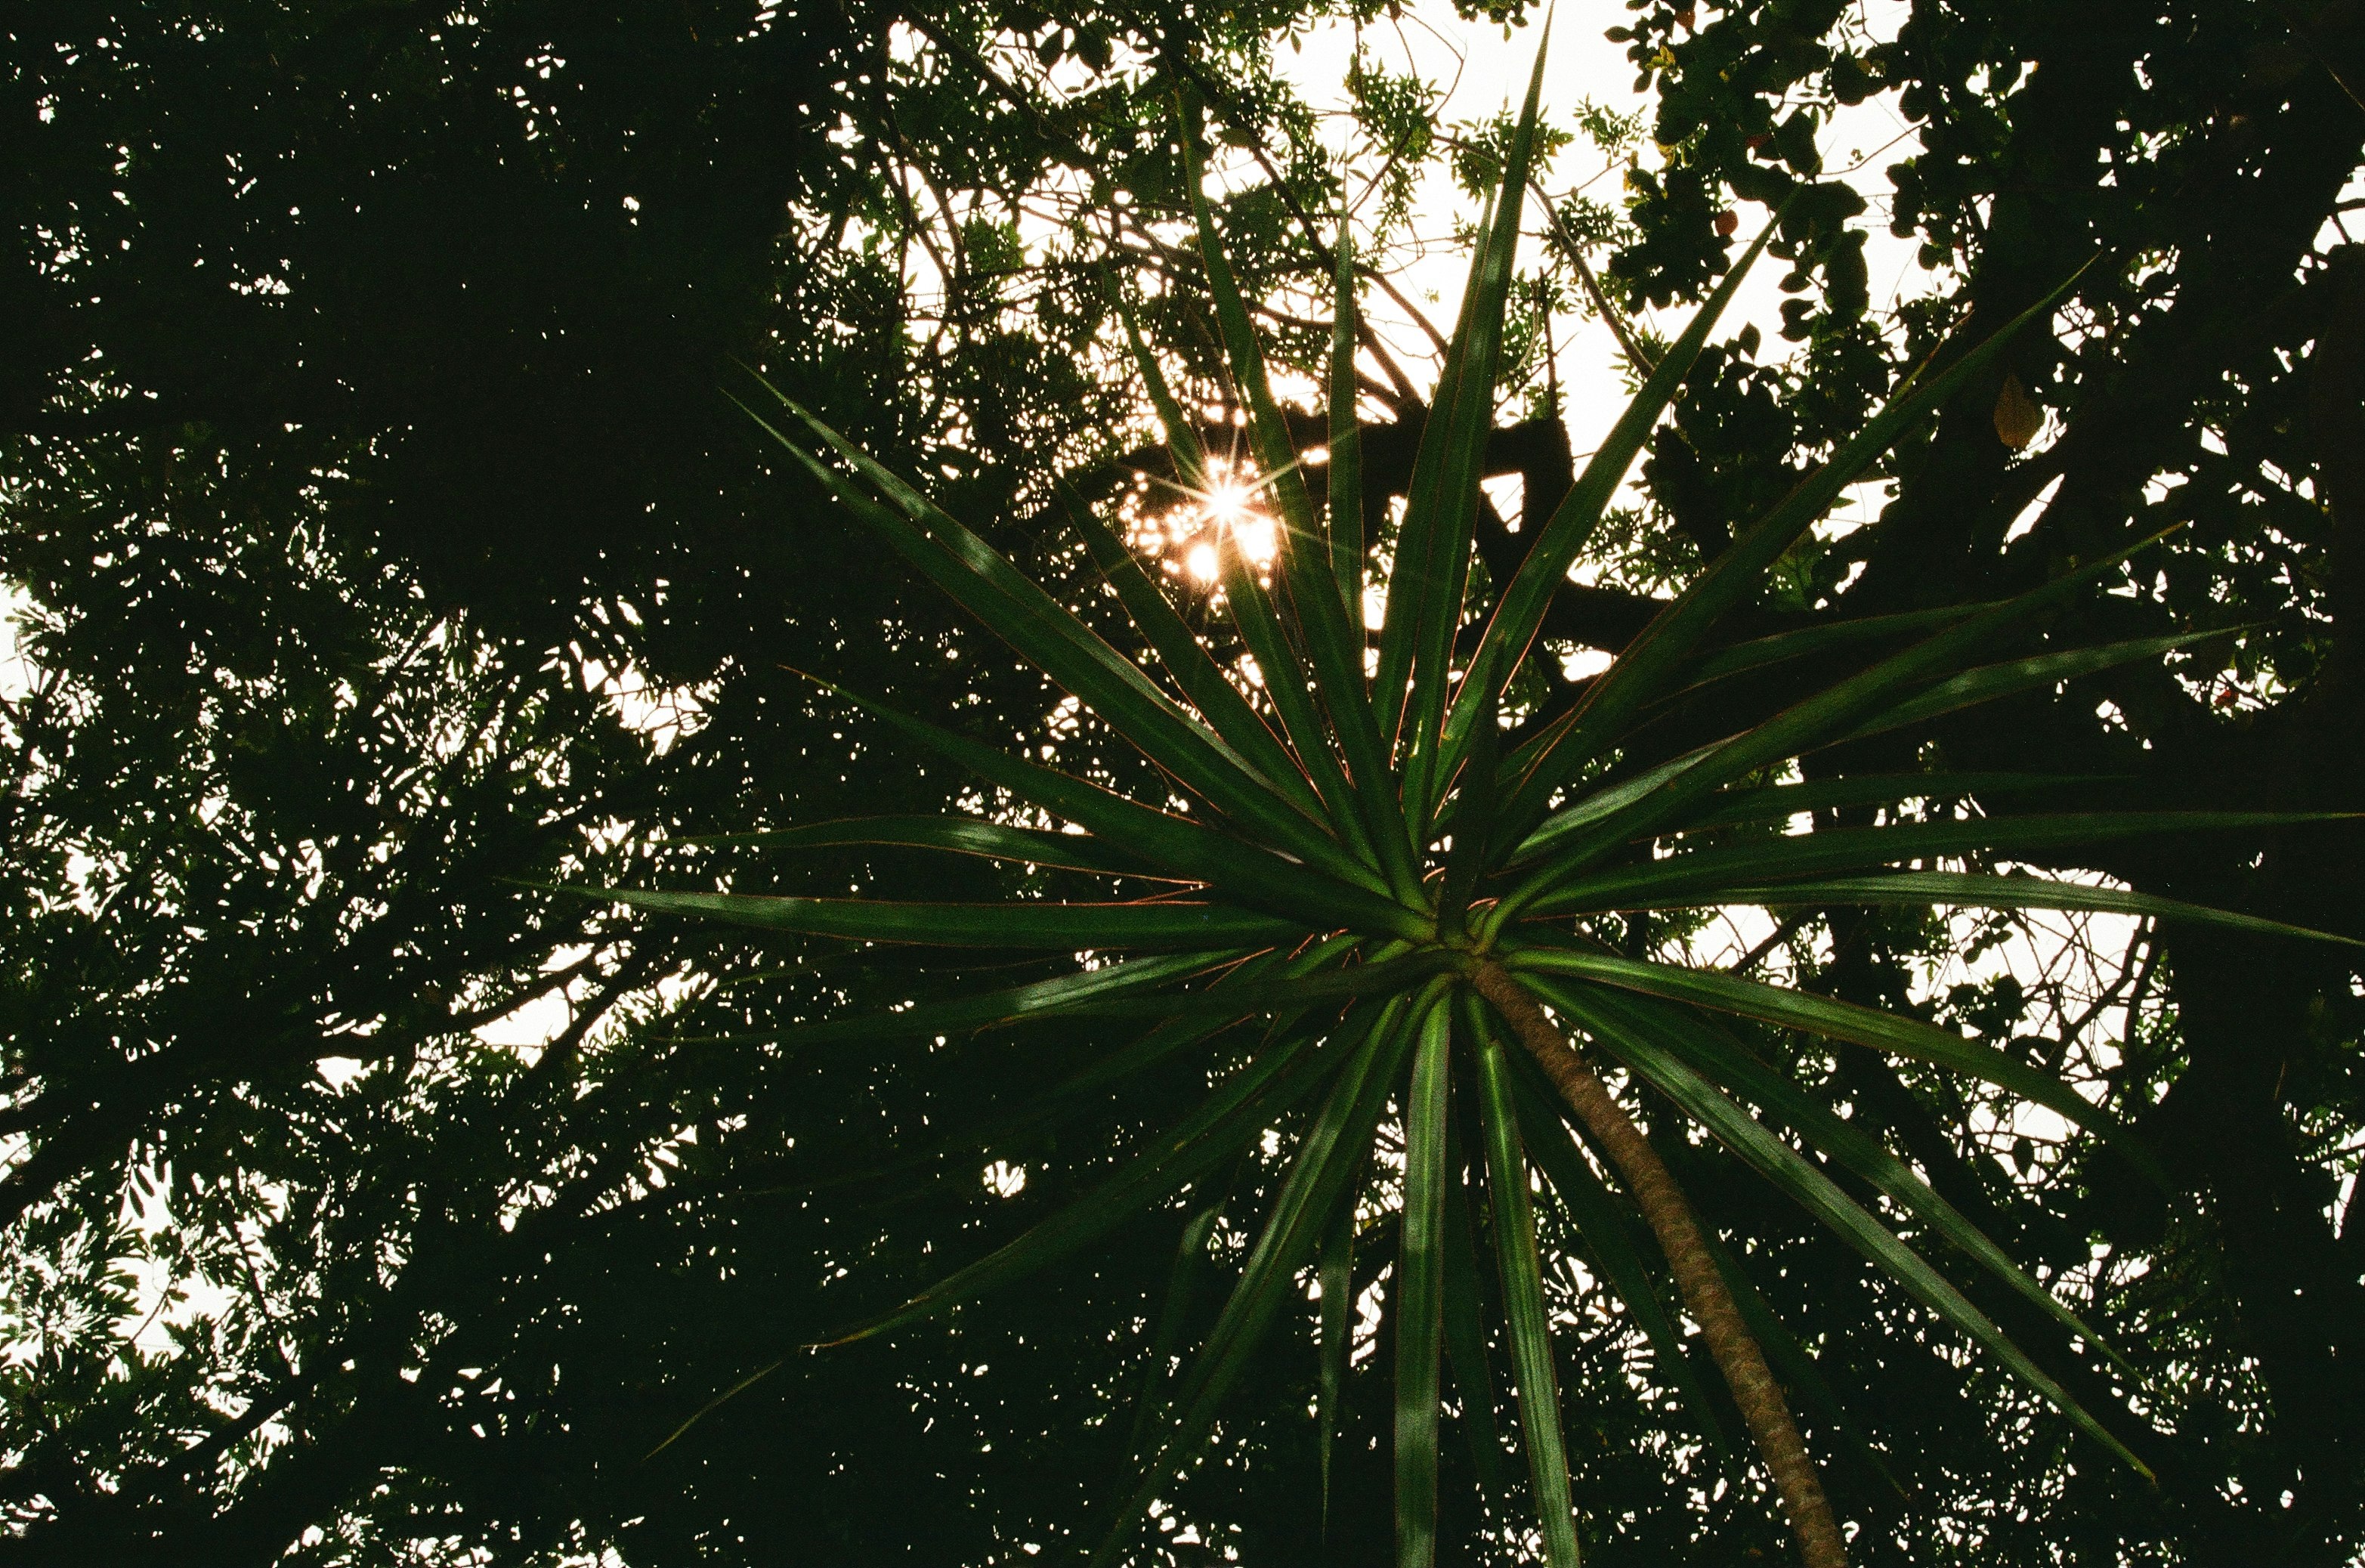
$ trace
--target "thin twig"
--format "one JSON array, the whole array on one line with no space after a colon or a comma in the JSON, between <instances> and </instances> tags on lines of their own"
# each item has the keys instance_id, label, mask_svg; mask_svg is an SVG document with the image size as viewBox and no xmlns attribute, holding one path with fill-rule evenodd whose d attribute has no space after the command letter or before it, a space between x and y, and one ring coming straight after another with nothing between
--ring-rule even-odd
<instances>
[{"instance_id":1,"label":"thin twig","mask_svg":"<svg viewBox=\"0 0 2365 1568\"><path fill-rule=\"evenodd\" d=\"M1732 969L1734 974L1744 974L1754 968L1777 946L1793 936L1812 915L1813 912L1808 911L1791 916L1781 923L1777 928L1739 960Z\"/></svg>"},{"instance_id":2,"label":"thin twig","mask_svg":"<svg viewBox=\"0 0 2365 1568\"><path fill-rule=\"evenodd\" d=\"M1613 334L1629 361L1645 376L1654 373L1657 365L1641 349L1621 315L1611 305L1586 260L1582 248L1541 183L1531 179L1530 188L1543 209L1554 237L1573 264L1597 312Z\"/></svg>"},{"instance_id":3,"label":"thin twig","mask_svg":"<svg viewBox=\"0 0 2365 1568\"><path fill-rule=\"evenodd\" d=\"M1227 124L1245 136L1250 152L1302 229L1317 259L1328 269L1335 267L1333 253L1323 242L1310 217L1304 211L1271 159L1260 132L1234 107L1220 88L1210 83L1195 65L1186 66L1194 83L1222 113ZM1391 279L1373 268L1358 266L1357 273L1380 287L1420 329L1440 353L1450 352L1450 343L1430 320L1398 290ZM1375 339L1365 339L1366 345L1380 353ZM1392 371L1391 380L1402 379Z\"/></svg>"}]
</instances>

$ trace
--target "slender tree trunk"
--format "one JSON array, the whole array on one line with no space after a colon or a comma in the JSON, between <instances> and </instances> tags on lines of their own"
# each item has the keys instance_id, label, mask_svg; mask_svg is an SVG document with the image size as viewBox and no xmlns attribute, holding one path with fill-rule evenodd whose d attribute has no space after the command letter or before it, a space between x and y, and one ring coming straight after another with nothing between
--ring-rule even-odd
<instances>
[{"instance_id":1,"label":"slender tree trunk","mask_svg":"<svg viewBox=\"0 0 2365 1568\"><path fill-rule=\"evenodd\" d=\"M1651 1226L1670 1264L1687 1310L1698 1325L1771 1474L1806 1568L1846 1568L1845 1546L1817 1472L1760 1347L1745 1326L1678 1184L1651 1145L1577 1050L1564 1039L1534 1000L1496 963L1478 966L1472 984L1503 1016L1607 1154Z\"/></svg>"}]
</instances>

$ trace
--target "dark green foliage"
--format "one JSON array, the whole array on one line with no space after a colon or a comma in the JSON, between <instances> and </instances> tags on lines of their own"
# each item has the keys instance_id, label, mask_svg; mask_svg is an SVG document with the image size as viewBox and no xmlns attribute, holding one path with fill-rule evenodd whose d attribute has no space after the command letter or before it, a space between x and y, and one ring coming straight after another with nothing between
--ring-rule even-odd
<instances>
[{"instance_id":1,"label":"dark green foliage","mask_svg":"<svg viewBox=\"0 0 2365 1568\"><path fill-rule=\"evenodd\" d=\"M964 1348L793 1364L756 1405L645 1461L664 1434L791 1338L864 1308L827 1260L862 1256L912 1282L989 1214L1040 1203L1054 1176L1007 1200L967 1179L963 1203L888 1241L869 1203L825 1213L807 1191L824 1169L915 1184L970 1127L997 1123L1013 1160L1083 1155L1028 1098L1077 1074L1092 1047L977 1055L922 1081L911 1058L812 1059L707 1043L912 989L892 954L807 955L629 935L610 916L528 885L635 872L650 840L883 809L939 810L967 783L947 768L857 752L834 708L782 665L821 666L923 707L956 689L992 705L963 721L996 742L1039 727L1043 684L960 630L768 461L722 389L755 365L991 518L1033 461L1088 455L1131 410L1131 391L1081 350L1107 321L1100 277L1069 245L1023 272L997 206L1087 167L1160 167L1171 81L1112 59L1115 47L1258 83L1268 17L1063 28L985 9L932 20L948 42L883 78L884 13L749 4L495 4L455 12L347 6L47 6L8 27L0 564L32 677L1 709L6 1205L4 1557L42 1561L412 1561L420 1540L527 1561L619 1541L634 1559L984 1559L1029 1518L1072 1519L1080 1470L1039 1462L1074 1407L970 1377ZM1090 1324L1163 1274L1149 1242L1107 1254L1060 1328L1012 1347L975 1315L997 1370L1062 1354L1096 1387L1131 1364ZM981 62L975 46L1018 31L1089 74L1082 107L1052 106L1023 62ZM947 898L996 897L1026 877L979 861L927 879ZM873 846L826 855L834 887L895 872ZM499 1038L560 1037L541 1052L479 1045L472 1032L543 998ZM934 242L958 276L923 297L905 271ZM975 217L936 207L936 191L982 198Z\"/></svg>"},{"instance_id":2,"label":"dark green foliage","mask_svg":"<svg viewBox=\"0 0 2365 1568\"><path fill-rule=\"evenodd\" d=\"M1810 569L1798 616L1839 621L2011 593L2128 539L2180 523L2132 598L2104 599L2065 618L2073 636L2123 638L2241 626L2173 667L2127 666L1945 720L1935 753L1955 767L2028 759L2119 777L2114 800L2194 805L2356 810L2355 621L2337 563L2365 504L2356 476L2365 288L2350 217L2365 129L2355 98L2365 23L2354 5L2093 6L1919 2L1876 35L1841 7L1747 3L1722 8L1637 5L1621 32L1659 93L1654 137L1671 150L1633 215L1644 235L1606 268L1632 301L1695 296L1726 246L1709 219L1730 198L1798 201L1783 218L1787 330L1806 352L1778 375L1756 367L1764 345L1740 342L1660 440L1650 476L1654 501L1687 538L1749 507L1945 341L2079 275L2051 334L2031 335L1924 438L1900 446L1873 522L1838 541ZM2085 1465L2063 1493L2021 1505L2071 1557L2179 1553L2191 1561L2336 1561L2358 1550L2365 1468L2353 1421L2365 1309L2352 1180L2360 1093L2351 963L2164 921L2109 964L2137 1013L2108 1090L2159 1149L2179 1197L2166 1203L2121 1170L2017 1138L1987 1154L1922 1137L1922 1158L1967 1191L2010 1192L2073 1267L2088 1242L2130 1266L2096 1306L2163 1392L2148 1451L2161 1489L2122 1493ZM2277 840L2264 853L2203 840L2125 846L2102 863L2133 888L2266 912L2354 935L2354 838L2344 832ZM1932 942L1918 918L1833 918L1824 983L1866 1002L1896 1000ZM2042 1061L2075 1053L2050 1035L2085 1005L1998 982L1956 992L1955 1014ZM1920 254L1895 311L1838 218L1861 198ZM2021 456L1998 438L2009 376L2054 422ZM1912 755L1901 740L1866 742L1823 771L1894 767ZM1876 95L1913 129L1893 147L1878 110L1840 118ZM1865 1083L1857 1105L1911 1114L1884 1084Z\"/></svg>"},{"instance_id":3,"label":"dark green foliage","mask_svg":"<svg viewBox=\"0 0 2365 1568\"><path fill-rule=\"evenodd\" d=\"M951 1318L821 1356L782 1351L892 1309L1093 1190L1244 1058L1112 1008L1004 1036L880 1035L901 1003L967 1003L1069 967L1014 951L932 979L905 949L629 923L520 885L565 880L966 902L1093 896L1108 885L1038 859L917 857L894 840L679 847L686 836L1007 803L779 667L824 673L1120 792L1160 799L1155 774L776 465L720 391L753 366L928 491L1086 618L1122 640L1038 478L1064 470L1096 502L1142 428L1103 265L1195 405L1225 385L1171 116L1182 85L1210 146L1261 143L1270 164L1216 211L1248 302L1295 288L1275 360L1319 375L1337 191L1304 109L1266 72L1284 7L888 17L857 6L49 5L6 29L7 255L0 259L0 575L15 591L34 689L0 708L0 1562L1021 1562L1091 1547L1146 1389L1183 1393L1294 1144L1203 1176L1091 1249ZM1808 537L1719 625L1712 703L1653 714L1637 760L1680 756L1877 655L2182 522L2120 592L2079 599L1994 658L2216 634L2177 653L2087 666L1814 755L1798 796L1733 803L1703 847L1756 843L1791 803L1828 829L2106 809L2357 810L2355 623L2335 559L2360 504L2355 196L2365 76L2354 6L1918 4L1893 39L1835 5L1643 6L1624 20L1664 152L1603 109L1577 128L1607 155L1640 154L1626 197L1560 205L1628 308L1699 298L1755 225L1750 202L1790 201L1785 335L1712 341L1595 538L1598 581L1552 588L1540 647L1616 649L1942 346L1941 364L2092 263L2051 325L2024 334L1874 468L1874 527ZM2167 1197L2107 1153L1979 1130L1997 1101L1959 1079L1860 1047L1726 1021L1772 1072L1886 1142L1955 1210L2076 1304L2142 1375L2146 1419L2002 1281L1932 1249L1967 1295L2158 1473L2156 1490L2013 1385L1671 1109L1641 1103L1728 1257L1861 1561L2321 1562L2353 1555L2365 1495L2351 958L2269 935L2142 920L2115 977L2124 1056L2070 1029L2093 995L1972 971L2030 917L2008 907L1948 922L1903 903L1976 890L1818 873L1754 972L1963 1031L2137 1123L2173 1180ZM1566 1129L1521 1102L1579 1533L1595 1562L1755 1561L1787 1551L1706 1359L1686 1374L1649 1236L1584 1211ZM1323 1381L1310 1305L1245 1355L1216 1440L1145 1560L1370 1562L1390 1551L1391 1328L1338 1375L1327 1466L1308 1417ZM2348 829L2021 846L2012 865L2101 867L2138 892L2360 935ZM1393 233L1423 162L1460 151L1419 86L1364 63L1364 151L1403 157L1361 220ZM1463 1414L1437 1450L1446 1553L1500 1553L1526 1505L1528 1454L1480 1498ZM1513 279L1500 406L1552 415L1537 302L1588 297L1562 254ZM1386 382L1395 422L1365 430L1364 515L1375 544L1423 410ZM1515 577L1548 512L1474 519L1474 604ZM1579 692L1547 658L1520 663L1504 695L1509 753ZM1307 1268L1386 1302L1393 1213ZM1894 308L1865 226L1893 223L1937 270ZM542 1053L472 1036L536 995L574 998ZM1709 932L1687 911L1604 916L1629 957ZM1544 423L1496 431L1488 470L1553 484ZM1031 271L1004 209L1021 191L1073 226ZM1452 1143L1471 1194L1471 1243L1501 1253L1477 1180L1491 1148L1474 1120ZM2007 374L2053 423L2018 455L1994 434ZM1516 1350L1491 1281L1480 1305L1503 1431ZM1892 150L1833 127L1847 105L1891 104L1918 128ZM1855 623L1897 628L1748 666L1766 637ZM699 710L677 737L611 688ZM780 1365L651 1457L660 1440L745 1377ZM1178 1236L1205 1224L1204 1267L1186 1292ZM1451 1089L1467 1118L1484 1088L1465 1058Z\"/></svg>"},{"instance_id":4,"label":"dark green foliage","mask_svg":"<svg viewBox=\"0 0 2365 1568\"><path fill-rule=\"evenodd\" d=\"M2167 1180L2114 1118L2045 1068L1913 1016L1686 962L1641 938L1649 910L1921 902L2122 913L2308 939L2315 934L2139 892L1954 872L1803 880L1838 870L2299 824L2300 813L2101 812L1886 823L1726 842L1781 773L1863 735L1916 732L1961 709L2186 647L2191 636L1975 661L2146 564L2158 540L2140 540L2001 602L1782 634L1703 659L1712 631L1781 583L1777 568L1862 473L1994 364L2060 290L1908 386L1707 563L1562 714L1504 753L1500 706L1566 577L1741 279L1736 268L1669 350L1536 533L1490 608L1464 607L1543 69L1541 50L1405 490L1375 649L1344 612L1362 571L1312 506L1298 447L1186 142L1193 215L1256 478L1253 510L1214 465L1138 334L1127 330L1181 487L1203 506L1227 629L1201 636L1093 519L1070 517L1178 691L1200 688L1208 661L1234 666L1243 689L1195 713L955 517L789 397L768 433L886 543L1163 772L1158 801L1137 801L854 698L888 733L946 756L1093 844L1066 859L1126 882L1137 854L1192 897L1022 899L996 905L606 888L620 904L785 932L905 944L970 998L889 1014L858 1030L1009 1028L1124 1004L1214 1019L1213 1092L1085 1197L828 1346L920 1323L1057 1262L1244 1150L1284 1166L1230 1294L1167 1397L1156 1392L1191 1271L1178 1268L1128 1467L1091 1560L1126 1558L1166 1493L1191 1477L1310 1267L1333 1293L1352 1285L1352 1239L1368 1208L1392 1214L1399 1248L1382 1321L1393 1347L1392 1504L1401 1568L1430 1568L1440 1550L1441 1389L1448 1344L1474 1472L1499 1502L1494 1392L1474 1305L1452 1086L1474 1058L1483 1162L1539 1534L1553 1568L1575 1568L1579 1551L1519 1111L1490 1007L1548 1076L1649 1223L1771 1474L1801 1552L1819 1565L1844 1562L1842 1538L1760 1349L1768 1344L1833 1426L1851 1423L1736 1257L1704 1237L1641 1132L1557 1030L1573 1029L1810 1215L2105 1454L2154 1481L2128 1443L2131 1365L1897 1154L1718 1030L1721 1014L1934 1070L1953 1095L1993 1088L2102 1138L2128 1167ZM2094 1394L2075 1394L1892 1226L1895 1215L2109 1362L2068 1362ZM1900 633L1920 641L1736 718L1719 678L1859 649ZM1000 940L1082 968L1019 990L981 994L960 952ZM1324 1369L1315 1415L1326 1529L1343 1381L1336 1301L1320 1311ZM1740 732L1658 761L1652 733L1708 714ZM1619 1248L1620 1293L1680 1361L1631 1248ZM881 843L972 851L958 816L928 834L880 830ZM1577 1208L1615 1207L1559 1154ZM1179 961L1121 957L1197 941L1234 944ZM1338 522L1360 554L1362 506L1334 492ZM840 1019L788 1033L786 1047L846 1037ZM1355 329L1342 282L1332 383ZM1251 984L1222 971L1242 948L1261 948ZM1393 1194L1367 1190L1366 1164L1394 1164ZM1298 1117L1292 1103L1327 1082L1317 1107Z\"/></svg>"}]
</instances>

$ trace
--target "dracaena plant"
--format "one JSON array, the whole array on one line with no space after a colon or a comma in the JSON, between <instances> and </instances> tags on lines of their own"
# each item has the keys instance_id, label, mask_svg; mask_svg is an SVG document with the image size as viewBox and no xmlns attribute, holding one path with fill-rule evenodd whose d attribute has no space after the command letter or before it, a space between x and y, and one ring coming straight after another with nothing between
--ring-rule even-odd
<instances>
[{"instance_id":1,"label":"dracaena plant","mask_svg":"<svg viewBox=\"0 0 2365 1568\"><path fill-rule=\"evenodd\" d=\"M1638 1209L1759 1451L1805 1562L1840 1564L1844 1542L1767 1353L1795 1384L1811 1376L1680 1189L1635 1114L1645 1085L1870 1260L1893 1283L2130 1464L2135 1459L1902 1235L1935 1241L2108 1353L2066 1306L1876 1138L1738 1042L1732 1019L1868 1047L1999 1087L2105 1137L2121 1136L2070 1086L1975 1039L1913 1019L1612 944L1641 912L1898 904L2112 911L2288 931L2257 919L2093 886L1908 866L2267 821L2232 814L2003 815L1736 837L1729 829L1817 808L2006 793L2012 778L1932 774L1781 783L1794 760L1833 744L2169 648L2170 639L1980 662L1983 650L2110 578L2126 556L2090 563L2012 601L1714 646L1710 635L1854 479L1997 353L2018 322L1910 388L1697 576L1562 716L1506 748L1503 699L1562 583L1759 249L1759 238L1652 373L1487 607L1472 604L1473 531L1535 126L1541 58L1476 251L1395 538L1374 664L1362 616L1370 551L1354 409L1355 269L1346 224L1338 230L1326 507L1317 508L1192 162L1189 169L1205 272L1277 547L1261 563L1232 531L1220 542L1219 588L1237 646L1194 628L1104 520L1058 486L1049 506L1077 533L1140 636L1138 662L927 498L794 404L766 427L852 514L1144 756L1162 774L1166 798L1150 803L843 693L909 745L947 756L1065 832L967 815L824 823L757 835L786 846L864 845L990 857L1168 887L1134 900L958 904L611 889L640 909L929 950L954 972L979 948L1076 956L1071 973L801 1030L810 1044L1120 1015L1153 1021L1087 1075L1099 1085L1205 1049L1207 1094L1088 1195L846 1338L907 1326L1056 1260L1196 1183L1202 1242L1221 1170L1272 1136L1284 1161L1228 1300L1178 1377L1146 1399L1131 1495L1114 1500L1102 1555L1124 1551L1152 1497L1194 1461L1252 1350L1318 1282L1319 1425L1325 1490L1348 1355L1355 1215L1382 1206L1374 1143L1402 1150L1393 1314L1396 1535L1405 1568L1434 1560L1441 1354L1485 1343L1468 1277L1490 1245L1532 1508L1553 1568L1578 1559L1530 1167L1657 1350L1662 1372L1709 1418L1655 1280L1622 1227ZM1730 675L1909 643L1711 744L1644 766L1634 737ZM1208 454L1137 335L1135 351L1185 489L1215 487ZM1895 1225L1843 1189L1844 1176L1888 1199Z\"/></svg>"}]
</instances>

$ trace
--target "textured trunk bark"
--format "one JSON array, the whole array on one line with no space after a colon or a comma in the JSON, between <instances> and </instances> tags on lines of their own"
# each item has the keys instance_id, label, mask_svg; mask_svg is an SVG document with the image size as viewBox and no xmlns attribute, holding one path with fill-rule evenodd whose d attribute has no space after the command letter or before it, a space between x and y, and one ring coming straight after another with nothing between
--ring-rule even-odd
<instances>
[{"instance_id":1,"label":"textured trunk bark","mask_svg":"<svg viewBox=\"0 0 2365 1568\"><path fill-rule=\"evenodd\" d=\"M1687 1310L1699 1327L1774 1480L1806 1568L1846 1568L1845 1546L1815 1467L1761 1349L1746 1327L1677 1183L1643 1135L1575 1048L1567 1042L1537 1003L1499 965L1490 962L1477 968L1472 983L1499 1013L1605 1151L1650 1225L1670 1264Z\"/></svg>"}]
</instances>

